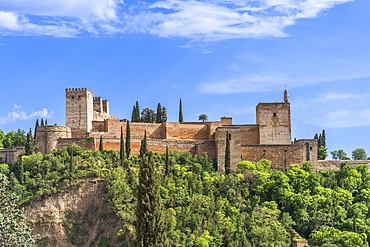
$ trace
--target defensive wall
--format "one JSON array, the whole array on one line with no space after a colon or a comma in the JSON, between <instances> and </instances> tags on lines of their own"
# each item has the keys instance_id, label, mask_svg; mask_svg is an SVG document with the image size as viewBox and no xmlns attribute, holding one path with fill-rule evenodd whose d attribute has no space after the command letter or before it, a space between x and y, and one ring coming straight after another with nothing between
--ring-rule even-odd
<instances>
[{"instance_id":1,"label":"defensive wall","mask_svg":"<svg viewBox=\"0 0 370 247\"><path fill-rule=\"evenodd\" d=\"M339 171L341 168L342 164L346 163L350 165L355 166L366 164L369 165L369 171L370 169L370 160L318 160L316 165L313 166L313 167L315 171L328 170Z\"/></svg>"},{"instance_id":2,"label":"defensive wall","mask_svg":"<svg viewBox=\"0 0 370 247\"><path fill-rule=\"evenodd\" d=\"M290 106L287 91L284 91L284 102L268 103L259 103L256 107L256 123L233 125L231 117L223 117L220 121L204 122L174 122L154 123L130 122L130 140L132 153L139 153L141 140L146 132L148 150L156 152L165 152L166 148L188 151L192 154L201 155L204 151L217 163L219 172L224 172L226 144L228 138L230 146L231 169L235 170L237 163L243 159L258 161L263 158L270 159L274 166L286 167L293 163L301 164L310 159L316 166L317 156L317 141L309 139L291 142L291 125ZM126 136L127 122L110 115L109 102L99 97L95 97L92 91L86 88L68 88L66 92L66 126L41 126L36 129L36 149L44 153L49 153L55 148L65 147L73 143L79 144L82 148L95 150L99 149L100 137L103 137L103 149L119 150L121 129Z\"/></svg>"},{"instance_id":3,"label":"defensive wall","mask_svg":"<svg viewBox=\"0 0 370 247\"><path fill-rule=\"evenodd\" d=\"M17 161L18 157L19 154L24 153L25 150L24 147L14 147L12 148L7 148L9 149L1 148L0 149L0 163L13 163Z\"/></svg>"}]
</instances>

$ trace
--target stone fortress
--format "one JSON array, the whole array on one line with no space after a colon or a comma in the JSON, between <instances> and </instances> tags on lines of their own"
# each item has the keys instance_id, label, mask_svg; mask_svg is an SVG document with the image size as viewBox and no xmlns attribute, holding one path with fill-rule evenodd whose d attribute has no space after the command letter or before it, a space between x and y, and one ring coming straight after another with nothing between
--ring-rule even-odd
<instances>
[{"instance_id":1,"label":"stone fortress","mask_svg":"<svg viewBox=\"0 0 370 247\"><path fill-rule=\"evenodd\" d=\"M205 152L217 163L219 172L224 172L226 138L230 139L231 159L231 169L236 169L236 164L242 160L258 161L262 159L272 160L272 165L284 169L288 168L290 164L301 164L306 161L311 161L314 165L317 164L317 140L311 139L297 140L292 143L291 134L291 124L290 105L287 92L284 91L284 102L268 103L259 103L256 108L256 124L232 124L232 117L222 117L220 121L208 122L174 122L154 123L130 122L131 153L139 153L141 141L146 130L148 150L155 152L165 152L166 148L189 152L194 155L201 155ZM36 150L43 153L48 153L57 148L65 147L73 143L80 145L83 149L98 150L101 136L102 136L104 149L119 150L121 127L126 134L127 120L121 120L109 114L109 102L99 97L95 97L92 91L86 88L67 88L66 92L66 126L47 125L38 127L36 131Z\"/></svg>"}]
</instances>

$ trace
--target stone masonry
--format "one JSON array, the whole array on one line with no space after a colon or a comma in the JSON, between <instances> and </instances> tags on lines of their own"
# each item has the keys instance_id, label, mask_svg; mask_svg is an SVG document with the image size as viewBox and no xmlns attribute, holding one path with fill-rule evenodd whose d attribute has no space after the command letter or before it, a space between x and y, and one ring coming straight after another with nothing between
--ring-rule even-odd
<instances>
[{"instance_id":1,"label":"stone masonry","mask_svg":"<svg viewBox=\"0 0 370 247\"><path fill-rule=\"evenodd\" d=\"M131 153L139 153L140 147L140 142L146 130L147 136L148 150L156 152L165 152L166 148L189 152L194 155L201 155L205 152L217 163L219 172L224 172L226 137L230 139L231 155L231 168L235 171L237 163L243 160L258 161L265 158L271 160L273 166L284 168L293 163L301 164L306 161L311 161L315 166L317 162L317 141L312 139L298 140L293 143L291 139L291 126L290 105L289 101L285 90L284 95L284 102L268 103L259 103L256 108L256 124L233 125L231 117L222 117L220 121L206 122L183 122L148 123L134 122L130 123L131 137ZM66 126L39 126L36 132L36 149L43 153L50 153L53 149L64 147L70 144L75 143L86 149L98 150L100 137L103 136L103 145L105 149L119 150L119 142L121 127L126 132L127 120L121 120L109 114L109 102L99 97L95 97L92 91L86 88L68 88L66 92Z\"/></svg>"}]
</instances>

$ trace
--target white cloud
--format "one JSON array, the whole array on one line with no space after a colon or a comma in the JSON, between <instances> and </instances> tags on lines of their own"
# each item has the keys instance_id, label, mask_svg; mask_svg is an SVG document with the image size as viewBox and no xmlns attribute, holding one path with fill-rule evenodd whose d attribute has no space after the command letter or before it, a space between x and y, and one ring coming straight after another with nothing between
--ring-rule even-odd
<instances>
[{"instance_id":1,"label":"white cloud","mask_svg":"<svg viewBox=\"0 0 370 247\"><path fill-rule=\"evenodd\" d=\"M24 110L23 111L22 106L18 105L15 104L12 111L10 112L5 116L0 116L0 125L4 125L12 123L18 121L23 121L36 118L38 117L43 118L51 118L53 114L53 112L49 112L46 108L42 108L41 110L36 110L38 111L33 110L32 112L28 113Z\"/></svg>"},{"instance_id":2,"label":"white cloud","mask_svg":"<svg viewBox=\"0 0 370 247\"><path fill-rule=\"evenodd\" d=\"M133 32L148 33L162 37L181 37L192 40L203 41L214 41L227 39L265 37L283 37L287 35L283 29L287 27L293 25L297 19L316 17L321 12L343 3L351 2L353 0L259 0L255 1L225 0L212 1L208 0L164 0L151 3L139 1L132 3L125 3L121 0L34 0L30 5L28 0L1 0L0 5L0 33L5 34L12 33L34 35L46 35L64 37L76 36L82 33L88 33L102 35L108 33Z\"/></svg>"}]
</instances>

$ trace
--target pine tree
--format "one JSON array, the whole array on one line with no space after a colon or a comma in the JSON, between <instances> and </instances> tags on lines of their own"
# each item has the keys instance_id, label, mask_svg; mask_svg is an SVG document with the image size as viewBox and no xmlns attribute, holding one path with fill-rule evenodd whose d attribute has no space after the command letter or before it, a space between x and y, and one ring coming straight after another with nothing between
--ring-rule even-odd
<instances>
[{"instance_id":1,"label":"pine tree","mask_svg":"<svg viewBox=\"0 0 370 247\"><path fill-rule=\"evenodd\" d=\"M182 105L182 101L180 97L179 110L179 122L182 123L183 121Z\"/></svg>"},{"instance_id":2,"label":"pine tree","mask_svg":"<svg viewBox=\"0 0 370 247\"><path fill-rule=\"evenodd\" d=\"M144 135L144 137L141 141L140 153L139 157L141 158L145 157L144 156L147 152L147 141L146 130L145 130Z\"/></svg>"},{"instance_id":3,"label":"pine tree","mask_svg":"<svg viewBox=\"0 0 370 247\"><path fill-rule=\"evenodd\" d=\"M166 146L165 161L165 175L168 176L169 172L169 153L168 146Z\"/></svg>"},{"instance_id":4,"label":"pine tree","mask_svg":"<svg viewBox=\"0 0 370 247\"><path fill-rule=\"evenodd\" d=\"M130 148L130 125L129 121L127 121L126 130L126 156L127 160L129 158L131 149Z\"/></svg>"},{"instance_id":5,"label":"pine tree","mask_svg":"<svg viewBox=\"0 0 370 247\"><path fill-rule=\"evenodd\" d=\"M156 119L156 123L160 123L164 122L162 120L162 107L160 103L159 102L157 106Z\"/></svg>"},{"instance_id":6,"label":"pine tree","mask_svg":"<svg viewBox=\"0 0 370 247\"><path fill-rule=\"evenodd\" d=\"M45 119L41 118L41 126L44 126L44 120Z\"/></svg>"},{"instance_id":7,"label":"pine tree","mask_svg":"<svg viewBox=\"0 0 370 247\"><path fill-rule=\"evenodd\" d=\"M160 194L160 181L159 174L156 168L152 152L148 152L143 158L140 164L139 175L139 182L137 188L137 193L136 222L136 246L141 247L158 247L165 246L166 241L165 232L165 224L164 220Z\"/></svg>"},{"instance_id":8,"label":"pine tree","mask_svg":"<svg viewBox=\"0 0 370 247\"><path fill-rule=\"evenodd\" d=\"M121 166L123 166L124 158L125 158L124 145L124 139L122 125L121 127L120 143L120 162Z\"/></svg>"},{"instance_id":9,"label":"pine tree","mask_svg":"<svg viewBox=\"0 0 370 247\"><path fill-rule=\"evenodd\" d=\"M230 166L231 161L230 152L230 143L229 134L230 133L226 132L226 139L225 156L225 172L226 174L230 174L231 170Z\"/></svg>"},{"instance_id":10,"label":"pine tree","mask_svg":"<svg viewBox=\"0 0 370 247\"><path fill-rule=\"evenodd\" d=\"M30 155L30 154L34 153L34 146L35 142L34 139L34 135L32 134L32 130L30 127L30 129L26 136L25 151L26 155Z\"/></svg>"},{"instance_id":11,"label":"pine tree","mask_svg":"<svg viewBox=\"0 0 370 247\"><path fill-rule=\"evenodd\" d=\"M135 122L139 122L141 121L140 118L140 109L138 101L136 101L135 110Z\"/></svg>"},{"instance_id":12,"label":"pine tree","mask_svg":"<svg viewBox=\"0 0 370 247\"><path fill-rule=\"evenodd\" d=\"M102 134L100 137L99 150L101 152L103 152L103 141Z\"/></svg>"}]
</instances>

